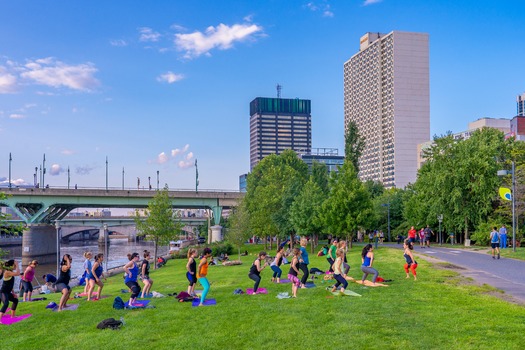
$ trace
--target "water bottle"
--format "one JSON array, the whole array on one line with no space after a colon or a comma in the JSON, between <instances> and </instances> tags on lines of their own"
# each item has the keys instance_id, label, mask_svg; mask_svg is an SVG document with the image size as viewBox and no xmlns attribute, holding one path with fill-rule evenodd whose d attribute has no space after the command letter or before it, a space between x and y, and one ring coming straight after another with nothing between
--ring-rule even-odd
<instances>
[{"instance_id":1,"label":"water bottle","mask_svg":"<svg viewBox=\"0 0 525 350\"><path fill-rule=\"evenodd\" d=\"M121 321L123 326L125 325L125 322L123 317L121 315L120 320Z\"/></svg>"}]
</instances>

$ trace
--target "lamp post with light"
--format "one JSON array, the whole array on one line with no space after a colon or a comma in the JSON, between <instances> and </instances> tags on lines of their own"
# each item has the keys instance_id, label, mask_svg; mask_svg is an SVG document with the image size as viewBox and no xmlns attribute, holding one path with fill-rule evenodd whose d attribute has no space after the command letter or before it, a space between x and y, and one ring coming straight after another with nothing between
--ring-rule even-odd
<instances>
[{"instance_id":1,"label":"lamp post with light","mask_svg":"<svg viewBox=\"0 0 525 350\"><path fill-rule=\"evenodd\" d=\"M510 174L512 175L512 181L511 179L512 184L511 189L512 212L512 238L513 252L516 252L516 231L515 208L515 163L513 160L511 163L511 170L498 170L497 173L498 176L504 176Z\"/></svg>"}]
</instances>

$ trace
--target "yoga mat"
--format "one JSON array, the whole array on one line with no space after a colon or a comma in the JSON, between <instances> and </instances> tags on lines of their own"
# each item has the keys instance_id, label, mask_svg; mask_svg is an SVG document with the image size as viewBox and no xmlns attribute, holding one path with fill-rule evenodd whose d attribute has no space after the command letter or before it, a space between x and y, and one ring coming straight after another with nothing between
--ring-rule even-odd
<instances>
[{"instance_id":1,"label":"yoga mat","mask_svg":"<svg viewBox=\"0 0 525 350\"><path fill-rule=\"evenodd\" d=\"M46 298L44 297L40 298L32 298L31 300L25 301L26 302L32 302L46 300ZM24 302L24 301L23 300L19 300L19 302Z\"/></svg>"},{"instance_id":2,"label":"yoga mat","mask_svg":"<svg viewBox=\"0 0 525 350\"><path fill-rule=\"evenodd\" d=\"M88 293L83 293L85 292L77 294L79 296L84 297L88 296ZM92 294L90 295L94 296L98 295L98 292L92 292Z\"/></svg>"},{"instance_id":3,"label":"yoga mat","mask_svg":"<svg viewBox=\"0 0 525 350\"><path fill-rule=\"evenodd\" d=\"M28 318L31 317L31 314L27 314L13 317L10 315L5 314L1 319L1 324L8 325L19 322Z\"/></svg>"},{"instance_id":4,"label":"yoga mat","mask_svg":"<svg viewBox=\"0 0 525 350\"><path fill-rule=\"evenodd\" d=\"M153 297L153 294L152 293L148 293L148 294L143 297L143 298L139 296L138 298L141 299L148 299Z\"/></svg>"},{"instance_id":5,"label":"yoga mat","mask_svg":"<svg viewBox=\"0 0 525 350\"><path fill-rule=\"evenodd\" d=\"M89 301L97 301L103 299L111 297L108 295L103 295L100 297L93 298Z\"/></svg>"},{"instance_id":6,"label":"yoga mat","mask_svg":"<svg viewBox=\"0 0 525 350\"><path fill-rule=\"evenodd\" d=\"M62 309L62 311L73 311L78 309L79 304L71 304ZM52 312L58 312L58 306L50 310L54 311Z\"/></svg>"},{"instance_id":7,"label":"yoga mat","mask_svg":"<svg viewBox=\"0 0 525 350\"><path fill-rule=\"evenodd\" d=\"M137 308L143 308L147 306L148 303L149 305L150 300L136 300L132 305L132 307ZM127 307L129 307L129 301L124 305Z\"/></svg>"},{"instance_id":8,"label":"yoga mat","mask_svg":"<svg viewBox=\"0 0 525 350\"><path fill-rule=\"evenodd\" d=\"M292 282L288 279L282 279L278 282L281 284L291 283Z\"/></svg>"},{"instance_id":9,"label":"yoga mat","mask_svg":"<svg viewBox=\"0 0 525 350\"><path fill-rule=\"evenodd\" d=\"M350 296L361 297L361 295L350 290L345 290L344 293L345 296ZM331 293L336 296L339 295L343 296L340 291L336 291Z\"/></svg>"},{"instance_id":10,"label":"yoga mat","mask_svg":"<svg viewBox=\"0 0 525 350\"><path fill-rule=\"evenodd\" d=\"M307 283L309 282L305 283L305 287L308 288L313 288L317 286L313 283Z\"/></svg>"},{"instance_id":11,"label":"yoga mat","mask_svg":"<svg viewBox=\"0 0 525 350\"><path fill-rule=\"evenodd\" d=\"M376 282L375 285L371 281L365 280L363 284L361 280L355 280L356 283L366 286L371 287L388 287L388 285Z\"/></svg>"},{"instance_id":12,"label":"yoga mat","mask_svg":"<svg viewBox=\"0 0 525 350\"><path fill-rule=\"evenodd\" d=\"M206 299L203 304L203 306L209 306L216 305L216 300L214 299ZM192 307L198 307L200 303L200 299L194 299L192 303Z\"/></svg>"},{"instance_id":13,"label":"yoga mat","mask_svg":"<svg viewBox=\"0 0 525 350\"><path fill-rule=\"evenodd\" d=\"M264 288L258 288L257 290L257 294L266 294L268 293L266 289ZM254 293L254 292L253 288L249 288L246 290L246 294L251 295L255 294Z\"/></svg>"}]
</instances>

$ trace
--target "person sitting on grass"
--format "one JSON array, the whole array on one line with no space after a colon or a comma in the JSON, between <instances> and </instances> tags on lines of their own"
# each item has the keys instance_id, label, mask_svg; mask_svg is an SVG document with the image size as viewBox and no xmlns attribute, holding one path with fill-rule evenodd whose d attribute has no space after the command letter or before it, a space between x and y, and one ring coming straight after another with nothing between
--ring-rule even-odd
<instances>
[{"instance_id":1,"label":"person sitting on grass","mask_svg":"<svg viewBox=\"0 0 525 350\"><path fill-rule=\"evenodd\" d=\"M403 247L404 249L404 257L406 261L405 266L404 264L404 269L406 273L406 276L407 280L410 276L409 275L409 269L412 273L415 281L416 279L417 281L416 270L416 269L418 265L413 256L412 252L413 248L413 244L407 240L406 240Z\"/></svg>"},{"instance_id":2,"label":"person sitting on grass","mask_svg":"<svg viewBox=\"0 0 525 350\"><path fill-rule=\"evenodd\" d=\"M125 282L126 286L130 289L132 293L128 302L128 306L132 307L141 291L141 288L137 282L138 275L139 271L137 264L140 258L138 253L134 252L134 253L128 255L129 262L124 266L125 274Z\"/></svg>"},{"instance_id":3,"label":"person sitting on grass","mask_svg":"<svg viewBox=\"0 0 525 350\"><path fill-rule=\"evenodd\" d=\"M362 280L362 284L364 284L368 274L374 274L373 281L372 281L374 285L375 285L378 275L378 271L372 267L374 258L373 248L372 244L368 244L363 248L362 253L362 264L361 269L364 274L363 275Z\"/></svg>"},{"instance_id":4,"label":"person sitting on grass","mask_svg":"<svg viewBox=\"0 0 525 350\"><path fill-rule=\"evenodd\" d=\"M253 263L250 269L248 276L251 279L255 281L254 287L253 290L253 295L258 294L258 287L260 283L261 279L260 273L269 264L265 262L261 267L261 262L265 260L267 255L266 251L261 251L258 256L258 257Z\"/></svg>"},{"instance_id":5,"label":"person sitting on grass","mask_svg":"<svg viewBox=\"0 0 525 350\"><path fill-rule=\"evenodd\" d=\"M336 283L333 287L331 291L331 292L335 292L342 283L341 294L344 294L345 289L347 288L348 284L347 280L344 278L343 274L343 270L344 250L342 249L337 249L336 254L336 259L333 265L334 274L334 278L335 278L337 282Z\"/></svg>"},{"instance_id":6,"label":"person sitting on grass","mask_svg":"<svg viewBox=\"0 0 525 350\"><path fill-rule=\"evenodd\" d=\"M200 261L197 271L198 271L197 275L199 283L204 287L203 291L201 295L199 306L203 306L205 300L210 288L209 282L207 278L208 266L208 260L211 256L212 251L209 247L205 247L203 253L203 255Z\"/></svg>"},{"instance_id":7,"label":"person sitting on grass","mask_svg":"<svg viewBox=\"0 0 525 350\"><path fill-rule=\"evenodd\" d=\"M93 299L97 300L100 299L102 290L104 284L101 280L103 274L103 270L102 263L104 259L104 254L100 253L95 256L95 261L89 274L87 278L88 290L87 296L87 300L90 301L92 293L94 289L95 283L98 287L98 291L97 289L98 296Z\"/></svg>"},{"instance_id":8,"label":"person sitting on grass","mask_svg":"<svg viewBox=\"0 0 525 350\"><path fill-rule=\"evenodd\" d=\"M24 293L23 296L23 301L31 301L31 298L33 290L32 282L34 278L35 272L35 268L38 264L38 260L33 260L27 267L21 279L23 286Z\"/></svg>"},{"instance_id":9,"label":"person sitting on grass","mask_svg":"<svg viewBox=\"0 0 525 350\"><path fill-rule=\"evenodd\" d=\"M1 319L7 311L10 301L12 302L11 311L11 317L15 317L17 305L18 305L18 299L13 291L15 279L14 277L20 275L18 264L15 260L9 260L2 265L4 266L0 266L0 277L3 277L3 281L2 285L0 289L0 300L3 304L0 310L0 324L2 323Z\"/></svg>"},{"instance_id":10,"label":"person sitting on grass","mask_svg":"<svg viewBox=\"0 0 525 350\"><path fill-rule=\"evenodd\" d=\"M293 257L291 262L290 269L288 274L288 278L292 283L292 297L295 298L297 297L297 291L298 289L301 284L300 280L298 279L299 271L300 271L298 266L299 262L299 257L301 253L299 248L294 248L293 251Z\"/></svg>"},{"instance_id":11,"label":"person sitting on grass","mask_svg":"<svg viewBox=\"0 0 525 350\"><path fill-rule=\"evenodd\" d=\"M62 259L60 266L60 273L58 278L56 282L56 292L62 293L62 295L58 307L58 311L62 311L63 309L67 307L67 302L71 293L71 288L69 284L71 277L71 265L72 259L69 254L65 254Z\"/></svg>"}]
</instances>

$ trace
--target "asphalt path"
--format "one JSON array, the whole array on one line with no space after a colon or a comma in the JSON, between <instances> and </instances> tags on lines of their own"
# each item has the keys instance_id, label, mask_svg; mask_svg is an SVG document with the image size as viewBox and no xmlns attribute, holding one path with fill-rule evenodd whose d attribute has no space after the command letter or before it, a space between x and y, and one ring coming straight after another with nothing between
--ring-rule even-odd
<instances>
[{"instance_id":1,"label":"asphalt path","mask_svg":"<svg viewBox=\"0 0 525 350\"><path fill-rule=\"evenodd\" d=\"M525 261L507 258L495 259L485 251L475 251L464 249L445 248L436 246L432 246L429 248L422 248L415 245L414 253L422 258L429 257L458 266L463 268L457 271L466 277L470 277L479 283L489 285L502 290L508 295L512 296L519 303L525 304ZM402 249L402 245L389 246L392 247Z\"/></svg>"}]
</instances>

